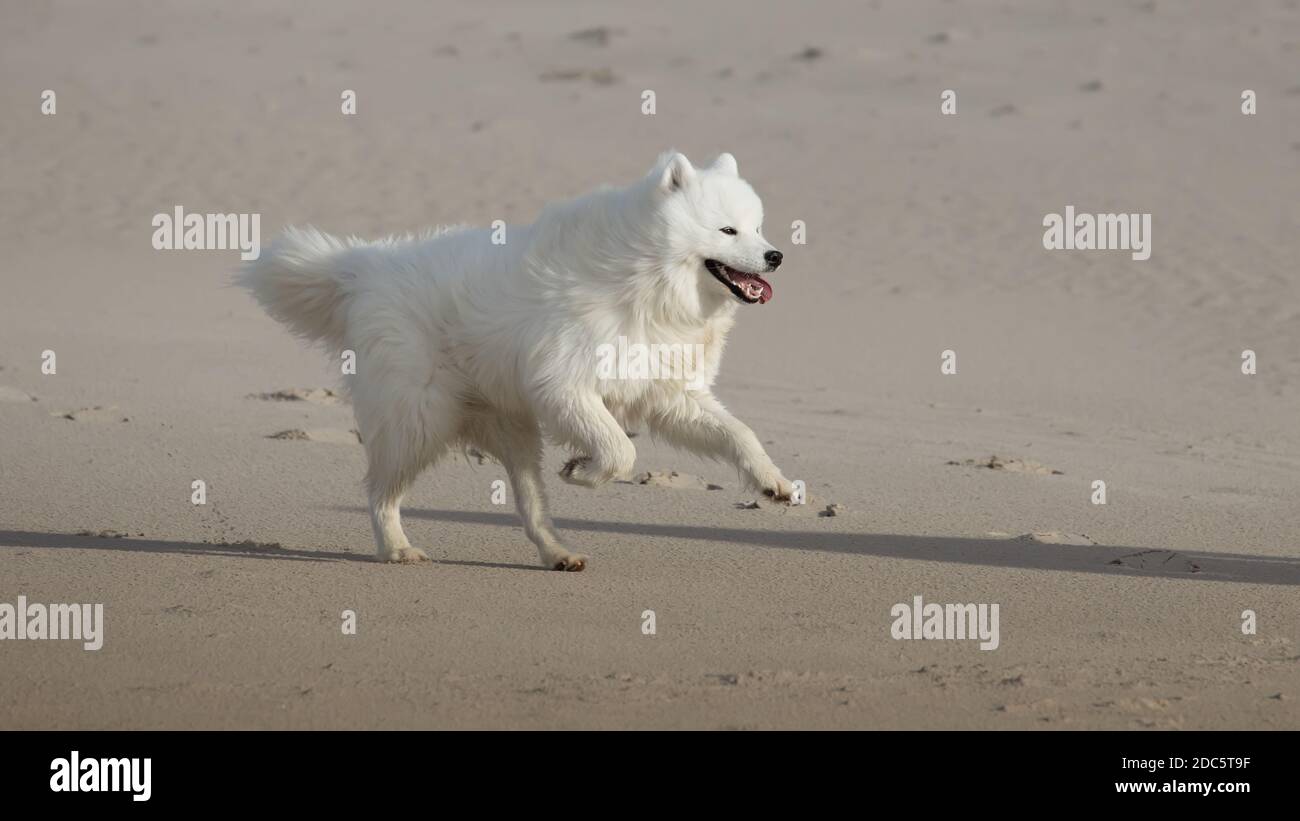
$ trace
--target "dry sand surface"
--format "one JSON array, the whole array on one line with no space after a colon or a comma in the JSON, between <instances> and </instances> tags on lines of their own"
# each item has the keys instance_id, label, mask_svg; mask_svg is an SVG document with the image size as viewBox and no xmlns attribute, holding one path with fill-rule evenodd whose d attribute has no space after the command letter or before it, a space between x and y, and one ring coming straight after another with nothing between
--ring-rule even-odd
<instances>
[{"instance_id":1,"label":"dry sand surface","mask_svg":"<svg viewBox=\"0 0 1300 821\"><path fill-rule=\"evenodd\" d=\"M0 601L103 602L107 636L98 653L71 642L0 643L0 727L7 728L1300 728L1300 291L1295 264L1300 243L1300 8L1296 2L658 3L402 2L86 2L0 4L0 591ZM732 470L635 439L646 480L584 491L553 478L565 454L547 450L548 483L558 524L593 561L584 574L542 572L512 510L489 502L500 466L458 459L424 475L405 504L407 533L436 560L418 567L375 564L362 490L363 454L348 407L329 395L336 366L294 340L229 283L238 253L153 251L151 217L173 209L261 213L264 241L287 223L370 236L453 222L530 221L545 201L637 178L669 146L701 162L729 149L766 202L769 237L804 219L808 244L789 245L772 303L742 311L717 392L757 432L787 476L806 480L814 505L751 508ZM1043 250L1042 217L1067 207L1153 214L1153 256ZM920 594L928 602L1000 604L1000 645L890 639L890 607ZM958 91L958 115L939 115L940 91ZM340 115L341 90L357 90L358 115ZM958 352L958 374L939 374L942 350ZM41 116L41 90L57 91L57 114ZM1258 115L1239 112L1245 88L1258 93ZM657 92L657 114L641 115L641 90ZM1257 351L1258 374L1241 374L1242 350ZM341 611L357 612L358 635L342 635ZM189 503L194 479L207 482L207 505ZM1091 504L1093 480L1107 482L1107 505ZM1242 611L1256 611L1258 633L1242 634ZM57 353L56 375L39 371L45 349ZM655 610L657 635L641 634L645 609Z\"/></svg>"}]
</instances>

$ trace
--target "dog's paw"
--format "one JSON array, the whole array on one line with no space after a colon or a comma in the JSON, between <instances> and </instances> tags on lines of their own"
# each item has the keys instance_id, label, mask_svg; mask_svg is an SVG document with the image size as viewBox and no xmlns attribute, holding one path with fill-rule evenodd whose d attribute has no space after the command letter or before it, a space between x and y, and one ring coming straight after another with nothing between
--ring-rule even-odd
<instances>
[{"instance_id":1,"label":"dog's paw","mask_svg":"<svg viewBox=\"0 0 1300 821\"><path fill-rule=\"evenodd\" d=\"M539 545L539 557L541 565L545 568L556 571L579 572L584 570L589 560L588 556L572 552L562 545L558 544L550 544L543 546Z\"/></svg>"},{"instance_id":2,"label":"dog's paw","mask_svg":"<svg viewBox=\"0 0 1300 821\"><path fill-rule=\"evenodd\" d=\"M590 557L580 554L569 554L555 559L551 564L551 569L558 571L575 572L580 572L584 570Z\"/></svg>"},{"instance_id":3,"label":"dog's paw","mask_svg":"<svg viewBox=\"0 0 1300 821\"><path fill-rule=\"evenodd\" d=\"M772 500L778 502L791 503L794 490L793 484L783 476L779 474L770 480L763 483L761 491L763 495Z\"/></svg>"},{"instance_id":4,"label":"dog's paw","mask_svg":"<svg viewBox=\"0 0 1300 821\"><path fill-rule=\"evenodd\" d=\"M599 478L593 475L590 469L592 458L585 456L580 456L569 460L560 470L559 475L565 482L572 484L590 488L597 486L600 482Z\"/></svg>"},{"instance_id":5,"label":"dog's paw","mask_svg":"<svg viewBox=\"0 0 1300 821\"><path fill-rule=\"evenodd\" d=\"M381 554L377 557L381 561L389 563L411 564L430 561L428 554L421 549L409 546L405 546L386 553Z\"/></svg>"}]
</instances>

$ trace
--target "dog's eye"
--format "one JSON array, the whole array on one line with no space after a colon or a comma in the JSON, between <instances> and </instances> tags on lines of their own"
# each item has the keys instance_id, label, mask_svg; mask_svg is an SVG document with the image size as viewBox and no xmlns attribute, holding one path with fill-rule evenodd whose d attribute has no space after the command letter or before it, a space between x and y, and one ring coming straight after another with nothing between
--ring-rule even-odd
<instances>
[{"instance_id":1,"label":"dog's eye","mask_svg":"<svg viewBox=\"0 0 1300 821\"><path fill-rule=\"evenodd\" d=\"M733 227L724 227L720 229L722 233L733 236L738 234L737 230Z\"/></svg>"}]
</instances>

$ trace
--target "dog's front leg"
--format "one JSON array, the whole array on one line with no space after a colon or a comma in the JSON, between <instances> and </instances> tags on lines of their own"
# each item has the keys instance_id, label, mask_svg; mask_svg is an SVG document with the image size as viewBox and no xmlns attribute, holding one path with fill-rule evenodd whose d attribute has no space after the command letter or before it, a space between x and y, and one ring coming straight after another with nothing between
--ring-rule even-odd
<instances>
[{"instance_id":1,"label":"dog's front leg","mask_svg":"<svg viewBox=\"0 0 1300 821\"><path fill-rule=\"evenodd\" d=\"M636 455L635 449L622 427L609 412L600 396L594 393L577 393L564 398L550 408L543 418L548 419L553 432L577 449L578 454L567 463L559 473L566 482L592 488L609 480L630 478Z\"/></svg>"},{"instance_id":2,"label":"dog's front leg","mask_svg":"<svg viewBox=\"0 0 1300 821\"><path fill-rule=\"evenodd\" d=\"M706 457L723 459L733 464L752 487L779 501L788 501L794 488L772 461L751 429L733 415L710 393L688 391L669 407L649 417L648 422L652 431L673 445Z\"/></svg>"}]
</instances>

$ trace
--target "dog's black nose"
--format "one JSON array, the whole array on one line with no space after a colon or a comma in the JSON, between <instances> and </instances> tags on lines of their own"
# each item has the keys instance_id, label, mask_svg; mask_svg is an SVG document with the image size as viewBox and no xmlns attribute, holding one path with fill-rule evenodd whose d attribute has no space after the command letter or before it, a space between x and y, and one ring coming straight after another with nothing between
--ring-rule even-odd
<instances>
[{"instance_id":1,"label":"dog's black nose","mask_svg":"<svg viewBox=\"0 0 1300 821\"><path fill-rule=\"evenodd\" d=\"M781 263L783 259L783 255L782 252L775 250L765 252L764 259L772 269L776 269Z\"/></svg>"}]
</instances>

